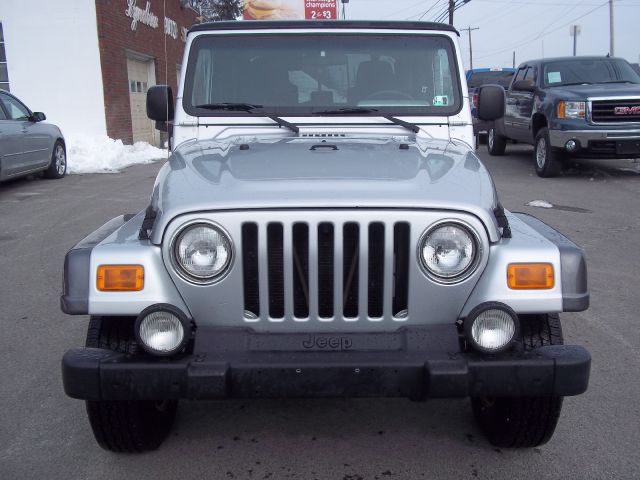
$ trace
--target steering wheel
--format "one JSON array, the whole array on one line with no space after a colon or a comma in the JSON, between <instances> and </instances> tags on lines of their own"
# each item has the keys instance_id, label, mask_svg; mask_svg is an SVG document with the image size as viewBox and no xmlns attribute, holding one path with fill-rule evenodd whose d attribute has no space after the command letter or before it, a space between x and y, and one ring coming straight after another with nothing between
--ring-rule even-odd
<instances>
[{"instance_id":1,"label":"steering wheel","mask_svg":"<svg viewBox=\"0 0 640 480\"><path fill-rule=\"evenodd\" d=\"M365 97L364 100L383 99L381 98L388 99L399 99L416 100L412 96L404 92L396 90L384 90L382 91L378 91L371 94Z\"/></svg>"}]
</instances>

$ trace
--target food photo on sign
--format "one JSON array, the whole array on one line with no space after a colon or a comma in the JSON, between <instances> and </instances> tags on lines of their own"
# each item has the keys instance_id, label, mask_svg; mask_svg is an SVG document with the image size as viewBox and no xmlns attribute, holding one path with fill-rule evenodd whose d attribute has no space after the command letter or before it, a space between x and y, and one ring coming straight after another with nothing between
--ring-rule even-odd
<instances>
[{"instance_id":1,"label":"food photo on sign","mask_svg":"<svg viewBox=\"0 0 640 480\"><path fill-rule=\"evenodd\" d=\"M243 9L243 19L248 20L329 20L338 19L338 0L324 0L320 1L306 0L244 0Z\"/></svg>"}]
</instances>

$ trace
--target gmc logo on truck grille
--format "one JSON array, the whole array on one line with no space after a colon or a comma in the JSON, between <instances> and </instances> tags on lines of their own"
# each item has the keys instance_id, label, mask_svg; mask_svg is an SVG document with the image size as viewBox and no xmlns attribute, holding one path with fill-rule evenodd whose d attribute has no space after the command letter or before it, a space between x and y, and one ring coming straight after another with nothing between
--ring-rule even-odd
<instances>
[{"instance_id":1,"label":"gmc logo on truck grille","mask_svg":"<svg viewBox=\"0 0 640 480\"><path fill-rule=\"evenodd\" d=\"M614 111L615 115L640 115L640 106L632 106L634 107L627 106L623 106L621 107L615 107Z\"/></svg>"}]
</instances>

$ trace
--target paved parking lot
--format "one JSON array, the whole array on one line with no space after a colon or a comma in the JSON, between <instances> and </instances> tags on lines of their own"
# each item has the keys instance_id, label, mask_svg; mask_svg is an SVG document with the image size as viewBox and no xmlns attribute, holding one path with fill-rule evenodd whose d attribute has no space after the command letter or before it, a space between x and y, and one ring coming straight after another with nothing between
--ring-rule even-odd
<instances>
[{"instance_id":1,"label":"paved parking lot","mask_svg":"<svg viewBox=\"0 0 640 480\"><path fill-rule=\"evenodd\" d=\"M245 401L181 403L174 432L158 452L138 456L113 454L101 450L93 440L82 402L67 399L62 392L59 361L66 348L83 344L87 317L67 317L58 308L64 252L83 236L114 216L143 209L160 164L130 168L123 174L72 176L59 181L27 179L0 185L0 365L4 366L0 389L0 479L162 479L166 478L259 479L433 479L491 478L638 479L640 434L640 345L638 279L640 262L640 164L629 161L588 161L553 180L535 177L530 147L510 146L506 157L488 159L483 146L478 152L492 172L506 209L531 213L557 228L585 248L588 257L592 306L587 312L563 315L566 342L584 344L593 354L592 382L586 395L567 399L556 434L548 445L532 450L510 451L491 448L473 424L469 402L460 400L413 403L403 399ZM543 200L555 206L548 209L525 206L532 200Z\"/></svg>"}]
</instances>

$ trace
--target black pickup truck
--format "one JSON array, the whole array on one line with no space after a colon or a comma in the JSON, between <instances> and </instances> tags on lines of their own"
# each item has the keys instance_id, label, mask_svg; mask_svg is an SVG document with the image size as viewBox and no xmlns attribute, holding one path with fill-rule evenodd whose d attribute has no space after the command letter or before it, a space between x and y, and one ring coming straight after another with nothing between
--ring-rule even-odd
<instances>
[{"instance_id":1,"label":"black pickup truck","mask_svg":"<svg viewBox=\"0 0 640 480\"><path fill-rule=\"evenodd\" d=\"M624 59L610 57L566 57L529 61L520 65L506 93L506 110L503 118L495 122L488 132L487 146L490 155L503 155L509 139L533 145L536 173L543 178L557 175L561 170L563 161L568 158L629 158L640 157L640 77Z\"/></svg>"}]
</instances>

